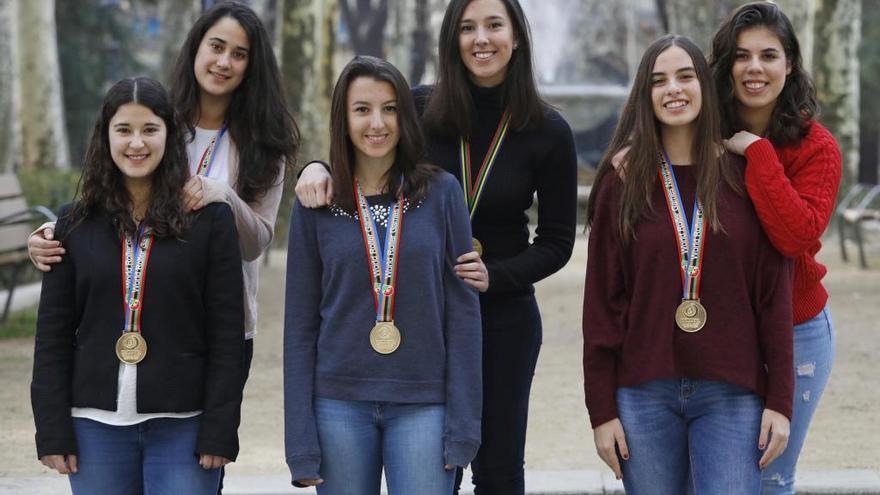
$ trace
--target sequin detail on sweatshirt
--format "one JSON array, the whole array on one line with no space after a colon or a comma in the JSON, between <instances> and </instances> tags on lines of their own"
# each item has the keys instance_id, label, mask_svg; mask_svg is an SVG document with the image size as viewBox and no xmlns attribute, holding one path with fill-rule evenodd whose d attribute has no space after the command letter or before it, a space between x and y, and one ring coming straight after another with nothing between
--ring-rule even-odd
<instances>
[{"instance_id":1,"label":"sequin detail on sweatshirt","mask_svg":"<svg viewBox=\"0 0 880 495\"><path fill-rule=\"evenodd\" d=\"M382 227L387 227L388 219L393 205L382 205L378 204L369 206L371 215L377 224ZM335 216L343 216L358 222L358 216L356 212L353 214L344 210L334 203L329 206L329 211ZM404 214L409 210L411 204L409 200L403 200ZM421 202L420 202L413 207L417 209L421 206Z\"/></svg>"}]
</instances>

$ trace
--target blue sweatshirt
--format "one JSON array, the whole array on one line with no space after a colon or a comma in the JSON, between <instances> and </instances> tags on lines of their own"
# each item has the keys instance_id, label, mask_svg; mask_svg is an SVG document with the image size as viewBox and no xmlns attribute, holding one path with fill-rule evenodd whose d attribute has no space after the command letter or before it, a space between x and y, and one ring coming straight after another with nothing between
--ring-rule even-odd
<instances>
[{"instance_id":1,"label":"blue sweatshirt","mask_svg":"<svg viewBox=\"0 0 880 495\"><path fill-rule=\"evenodd\" d=\"M448 173L439 172L432 180L426 198L419 204L408 203L403 216L399 257L394 320L402 335L400 347L393 354L381 355L370 348L369 334L377 319L368 260L358 218L337 208L308 209L294 203L289 233L284 338L285 456L293 479L319 479L321 456L313 406L314 398L411 403L445 403L444 454L446 464L468 465L479 447L482 396L481 375L481 326L477 292L458 278L453 270L457 257L472 250L469 217L459 183ZM391 204L390 195L368 197L376 223L385 218L379 211ZM384 241L385 227L379 223L378 232Z\"/></svg>"}]
</instances>

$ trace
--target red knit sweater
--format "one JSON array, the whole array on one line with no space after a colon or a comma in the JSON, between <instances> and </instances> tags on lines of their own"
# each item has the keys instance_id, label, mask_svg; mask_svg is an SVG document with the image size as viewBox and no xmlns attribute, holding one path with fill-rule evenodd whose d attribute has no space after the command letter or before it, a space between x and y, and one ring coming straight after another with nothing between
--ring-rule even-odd
<instances>
[{"instance_id":1,"label":"red knit sweater","mask_svg":"<svg viewBox=\"0 0 880 495\"><path fill-rule=\"evenodd\" d=\"M748 198L725 186L718 192L718 215L725 232L706 231L700 298L709 315L705 327L697 333L686 333L675 326L674 313L683 296L676 238L659 179L650 204L636 226L636 239L625 244L620 238L618 226L621 181L612 173L593 187L598 195L589 239L583 315L585 397L593 428L617 417L616 392L619 387L629 387L659 379L685 378L721 381L746 388L765 398L765 407L791 417L794 381L791 309L791 264L771 245ZM690 216L696 191L695 166L675 166L685 212ZM732 166L742 175L745 162L739 157L730 157Z\"/></svg>"},{"instance_id":2,"label":"red knit sweater","mask_svg":"<svg viewBox=\"0 0 880 495\"><path fill-rule=\"evenodd\" d=\"M745 184L762 225L772 243L781 253L794 259L793 308L793 323L798 324L810 320L822 310L828 300L828 294L820 281L828 270L814 258L821 247L820 238L828 224L835 205L841 174L841 155L836 141L827 129L817 122L813 122L809 132L797 145L774 148L769 140L763 138L746 148L746 161Z\"/></svg>"}]
</instances>

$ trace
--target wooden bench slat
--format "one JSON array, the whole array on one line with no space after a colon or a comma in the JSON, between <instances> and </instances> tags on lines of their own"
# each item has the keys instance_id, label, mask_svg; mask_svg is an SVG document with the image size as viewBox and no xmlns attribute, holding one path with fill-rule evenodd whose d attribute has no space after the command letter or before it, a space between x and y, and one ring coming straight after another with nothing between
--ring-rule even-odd
<instances>
[{"instance_id":1,"label":"wooden bench slat","mask_svg":"<svg viewBox=\"0 0 880 495\"><path fill-rule=\"evenodd\" d=\"M17 177L13 174L0 174L0 197L15 196L21 195L21 189Z\"/></svg>"},{"instance_id":2,"label":"wooden bench slat","mask_svg":"<svg viewBox=\"0 0 880 495\"><path fill-rule=\"evenodd\" d=\"M4 199L0 197L0 218L3 218L9 215L27 210L28 206L25 197L19 197Z\"/></svg>"},{"instance_id":3,"label":"wooden bench slat","mask_svg":"<svg viewBox=\"0 0 880 495\"><path fill-rule=\"evenodd\" d=\"M6 265L20 263L25 261L29 261L29 257L27 253L28 252L20 251L10 253L0 254L0 265Z\"/></svg>"},{"instance_id":4,"label":"wooden bench slat","mask_svg":"<svg viewBox=\"0 0 880 495\"><path fill-rule=\"evenodd\" d=\"M16 250L26 249L27 245L27 239L31 231L33 230L31 226L27 224L17 224L0 227L0 253Z\"/></svg>"}]
</instances>

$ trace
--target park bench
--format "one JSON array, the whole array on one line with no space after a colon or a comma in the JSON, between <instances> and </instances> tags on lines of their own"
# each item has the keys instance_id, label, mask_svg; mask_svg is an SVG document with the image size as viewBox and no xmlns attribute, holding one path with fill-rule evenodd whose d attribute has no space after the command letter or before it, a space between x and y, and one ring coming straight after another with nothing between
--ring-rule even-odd
<instances>
[{"instance_id":1,"label":"park bench","mask_svg":"<svg viewBox=\"0 0 880 495\"><path fill-rule=\"evenodd\" d=\"M7 294L0 322L4 322L8 316L14 291L24 268L31 263L27 251L27 239L33 227L33 223L39 221L56 220L56 216L47 208L43 206L28 207L17 178L14 174L1 174L0 179L0 284L0 288L4 289Z\"/></svg>"},{"instance_id":2,"label":"park bench","mask_svg":"<svg viewBox=\"0 0 880 495\"><path fill-rule=\"evenodd\" d=\"M871 240L867 234L872 234L871 238L877 238L875 234L880 233L880 185L864 184L860 183L854 185L843 198L836 209L836 217L842 259L845 263L849 261L846 245L847 239L851 238L856 244L861 268L868 269L867 258L865 252L865 245Z\"/></svg>"}]
</instances>

